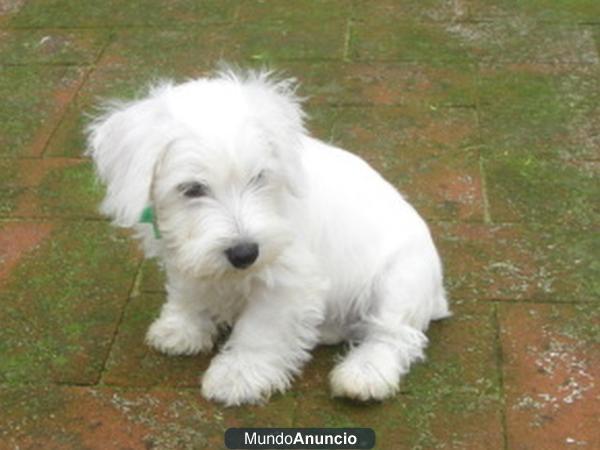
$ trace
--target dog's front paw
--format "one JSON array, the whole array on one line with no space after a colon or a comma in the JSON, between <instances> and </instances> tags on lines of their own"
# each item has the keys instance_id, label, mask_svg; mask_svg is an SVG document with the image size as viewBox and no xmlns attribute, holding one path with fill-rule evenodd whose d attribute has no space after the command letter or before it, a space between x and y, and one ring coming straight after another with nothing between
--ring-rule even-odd
<instances>
[{"instance_id":1,"label":"dog's front paw","mask_svg":"<svg viewBox=\"0 0 600 450\"><path fill-rule=\"evenodd\" d=\"M200 324L174 316L169 316L165 317L161 317L154 322L149 329L146 336L146 344L161 352L170 355L193 355L202 352L207 352L211 350L214 342L212 329L204 329Z\"/></svg>"},{"instance_id":2,"label":"dog's front paw","mask_svg":"<svg viewBox=\"0 0 600 450\"><path fill-rule=\"evenodd\" d=\"M341 362L336 366L330 374L330 383L333 397L346 397L362 401L375 400L381 401L392 396L397 392L399 379L394 370L381 360L377 366L370 361L357 358L352 358Z\"/></svg>"},{"instance_id":3,"label":"dog's front paw","mask_svg":"<svg viewBox=\"0 0 600 450\"><path fill-rule=\"evenodd\" d=\"M263 361L256 355L243 356L227 353L216 356L202 378L202 393L205 398L221 403L227 406L235 406L243 404L260 404L266 402L272 393L277 391L282 392L290 385L290 379L285 371Z\"/></svg>"}]
</instances>

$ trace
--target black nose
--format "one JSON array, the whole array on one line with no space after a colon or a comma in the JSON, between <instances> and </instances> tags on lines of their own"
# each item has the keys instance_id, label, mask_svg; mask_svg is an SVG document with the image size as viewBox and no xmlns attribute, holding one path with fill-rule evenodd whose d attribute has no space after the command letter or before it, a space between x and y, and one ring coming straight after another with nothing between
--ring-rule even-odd
<instances>
[{"instance_id":1,"label":"black nose","mask_svg":"<svg viewBox=\"0 0 600 450\"><path fill-rule=\"evenodd\" d=\"M259 253L259 246L255 243L241 243L229 248L225 252L226 255L231 264L236 268L243 269L248 267L254 263L258 257Z\"/></svg>"}]
</instances>

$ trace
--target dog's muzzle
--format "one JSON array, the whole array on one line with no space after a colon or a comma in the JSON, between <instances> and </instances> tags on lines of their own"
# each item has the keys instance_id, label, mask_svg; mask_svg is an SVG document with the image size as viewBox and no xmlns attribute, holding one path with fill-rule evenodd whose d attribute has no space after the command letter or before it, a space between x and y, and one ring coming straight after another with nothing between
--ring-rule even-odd
<instances>
[{"instance_id":1,"label":"dog's muzzle","mask_svg":"<svg viewBox=\"0 0 600 450\"><path fill-rule=\"evenodd\" d=\"M258 244L251 242L244 242L236 245L225 250L225 253L229 261L235 268L242 269L247 268L255 262L259 254L259 248Z\"/></svg>"}]
</instances>

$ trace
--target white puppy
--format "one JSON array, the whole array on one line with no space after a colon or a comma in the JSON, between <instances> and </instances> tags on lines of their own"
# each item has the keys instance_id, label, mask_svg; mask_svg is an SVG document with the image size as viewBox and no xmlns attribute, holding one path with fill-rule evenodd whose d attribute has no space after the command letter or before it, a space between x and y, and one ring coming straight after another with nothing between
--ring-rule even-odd
<instances>
[{"instance_id":1,"label":"white puppy","mask_svg":"<svg viewBox=\"0 0 600 450\"><path fill-rule=\"evenodd\" d=\"M101 209L119 226L135 228L148 257L158 256L167 271L167 300L160 315L147 332L147 343L168 355L190 355L211 350L221 325L232 326L232 333L202 378L202 395L228 405L262 402L275 391L284 391L310 357L309 351L318 344L352 343L350 351L329 375L333 394L362 400L383 399L397 392L400 378L414 361L422 359L427 340L424 333L430 321L450 315L442 283L442 267L426 224L400 194L361 158L307 136L293 80L276 80L267 72L251 72L242 75L227 71L178 85L167 83L154 88L144 100L113 105L89 127L89 151L108 190ZM140 222L140 216L154 212L154 226Z\"/></svg>"}]
</instances>

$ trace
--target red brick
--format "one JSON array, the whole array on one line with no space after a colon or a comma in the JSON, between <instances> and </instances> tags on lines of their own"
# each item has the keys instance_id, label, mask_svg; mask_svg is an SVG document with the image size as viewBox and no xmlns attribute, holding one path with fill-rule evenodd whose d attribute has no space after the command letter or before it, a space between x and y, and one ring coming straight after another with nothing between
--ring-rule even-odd
<instances>
[{"instance_id":1,"label":"red brick","mask_svg":"<svg viewBox=\"0 0 600 450\"><path fill-rule=\"evenodd\" d=\"M102 387L92 388L39 386L35 387L4 387L0 388L0 400L3 406L3 420L0 424L0 448L47 449L81 448L92 449L200 449L215 449L224 447L224 431L230 427L272 426L290 427L295 403L290 397L280 397L273 399L268 408L260 407L223 408L204 401L197 390L122 390Z\"/></svg>"},{"instance_id":2,"label":"red brick","mask_svg":"<svg viewBox=\"0 0 600 450\"><path fill-rule=\"evenodd\" d=\"M130 299L128 304L111 350L103 376L103 382L110 385L121 386L160 386L183 387L198 387L200 383L200 376L207 368L214 351L209 355L203 355L180 357L164 355L149 347L144 341L147 330L159 314L160 308L166 299L164 294L143 294Z\"/></svg>"},{"instance_id":3,"label":"red brick","mask_svg":"<svg viewBox=\"0 0 600 450\"><path fill-rule=\"evenodd\" d=\"M107 224L89 221L74 223L53 223L53 230L40 244L21 256L6 279L2 281L0 319L0 380L10 383L29 383L53 382L87 384L96 382L100 376L138 265L136 254L129 239L114 232Z\"/></svg>"},{"instance_id":4,"label":"red brick","mask_svg":"<svg viewBox=\"0 0 600 450\"><path fill-rule=\"evenodd\" d=\"M596 448L600 447L600 419L598 415L598 402L600 398L600 343L599 339L600 321L600 309L595 305L586 306L574 305L528 305L500 305L500 319L506 400L506 419L508 431L508 448L523 450L527 449Z\"/></svg>"},{"instance_id":5,"label":"red brick","mask_svg":"<svg viewBox=\"0 0 600 450\"><path fill-rule=\"evenodd\" d=\"M8 22L10 18L17 14L24 5L26 0L0 0L0 26Z\"/></svg>"},{"instance_id":6,"label":"red brick","mask_svg":"<svg viewBox=\"0 0 600 450\"><path fill-rule=\"evenodd\" d=\"M142 292L159 293L164 293L165 291L166 275L164 271L160 266L157 260L153 259L144 261L142 268L142 276L140 285L140 289Z\"/></svg>"},{"instance_id":7,"label":"red brick","mask_svg":"<svg viewBox=\"0 0 600 450\"><path fill-rule=\"evenodd\" d=\"M5 106L0 112L0 151L2 156L41 156L44 152L48 141L61 119L67 107L84 81L86 69L78 67L70 67L36 65L32 66L10 66L0 67L0 95L6 99Z\"/></svg>"},{"instance_id":8,"label":"red brick","mask_svg":"<svg viewBox=\"0 0 600 450\"><path fill-rule=\"evenodd\" d=\"M38 247L43 240L47 238L53 227L52 223L9 222L0 227L0 289L6 281L11 271L25 255Z\"/></svg>"},{"instance_id":9,"label":"red brick","mask_svg":"<svg viewBox=\"0 0 600 450\"><path fill-rule=\"evenodd\" d=\"M328 374L336 362L336 354L346 351L336 346L319 349L292 391L299 399L294 426L323 427L369 427L376 431L378 449L418 448L501 448L503 442L495 325L493 305L475 304L471 302L456 302L453 306L455 314L452 318L433 324L427 334L430 339L426 362L415 365L401 383L401 392L395 398L379 403L358 403L329 397Z\"/></svg>"},{"instance_id":10,"label":"red brick","mask_svg":"<svg viewBox=\"0 0 600 450\"><path fill-rule=\"evenodd\" d=\"M599 287L595 262L598 244L597 234L592 231L572 230L543 226L458 224L434 224L433 235L439 246L444 264L447 284L451 297L471 299L496 299L501 300L526 299L549 300L565 302L574 301L595 301Z\"/></svg>"},{"instance_id":11,"label":"red brick","mask_svg":"<svg viewBox=\"0 0 600 450\"><path fill-rule=\"evenodd\" d=\"M285 73L297 77L301 84L300 95L308 95L308 102L312 104L357 105L424 105L428 106L455 105L472 105L476 102L475 79L475 68L467 65L459 67L439 67L425 63L420 64L400 63L381 63L377 64L329 62L292 62L285 64Z\"/></svg>"},{"instance_id":12,"label":"red brick","mask_svg":"<svg viewBox=\"0 0 600 450\"><path fill-rule=\"evenodd\" d=\"M12 217L100 217L97 211L103 192L103 188L95 179L91 163L86 160L71 158L46 158L42 159L26 159L12 160L5 170L14 172L10 178L0 181L0 187L14 193L0 213Z\"/></svg>"},{"instance_id":13,"label":"red brick","mask_svg":"<svg viewBox=\"0 0 600 450\"><path fill-rule=\"evenodd\" d=\"M0 57L4 64L78 64L82 65L93 63L108 39L108 34L94 30L52 30L12 29L10 30L0 31Z\"/></svg>"},{"instance_id":14,"label":"red brick","mask_svg":"<svg viewBox=\"0 0 600 450\"><path fill-rule=\"evenodd\" d=\"M428 21L451 22L465 20L469 18L469 6L472 0L454 0L450 2L442 2L435 0L403 0L400 2L397 0L379 0L375 2L356 2L355 16L359 18L367 17L379 20L393 20L398 21L414 19L419 19L423 21Z\"/></svg>"}]
</instances>

